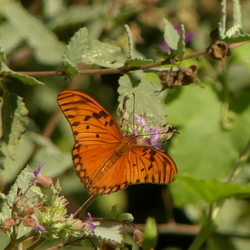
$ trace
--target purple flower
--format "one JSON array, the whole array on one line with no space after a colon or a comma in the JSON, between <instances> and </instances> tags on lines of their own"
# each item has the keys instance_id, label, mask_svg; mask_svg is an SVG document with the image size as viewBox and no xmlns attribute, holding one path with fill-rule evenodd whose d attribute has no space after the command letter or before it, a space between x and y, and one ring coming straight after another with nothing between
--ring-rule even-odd
<instances>
[{"instance_id":1,"label":"purple flower","mask_svg":"<svg viewBox=\"0 0 250 250\"><path fill-rule=\"evenodd\" d=\"M150 138L146 139L146 142L154 148L159 149L161 149L161 145L159 141L159 134L160 136L159 129L157 128L153 129L152 127L150 130Z\"/></svg>"},{"instance_id":2,"label":"purple flower","mask_svg":"<svg viewBox=\"0 0 250 250\"><path fill-rule=\"evenodd\" d=\"M136 119L136 123L145 131L146 131L146 132L150 130L150 128L151 127L147 126L147 122L145 118L143 117L145 116L135 114Z\"/></svg>"},{"instance_id":3,"label":"purple flower","mask_svg":"<svg viewBox=\"0 0 250 250\"><path fill-rule=\"evenodd\" d=\"M52 179L43 175L40 173L41 169L45 163L40 163L37 169L33 171L34 177L32 180L31 178L30 185L33 186L35 185L35 182L39 182L41 184L46 187L50 186L52 183Z\"/></svg>"},{"instance_id":4,"label":"purple flower","mask_svg":"<svg viewBox=\"0 0 250 250\"><path fill-rule=\"evenodd\" d=\"M134 130L131 134L137 137L139 134L139 132L135 130L135 132Z\"/></svg>"},{"instance_id":5,"label":"purple flower","mask_svg":"<svg viewBox=\"0 0 250 250\"><path fill-rule=\"evenodd\" d=\"M91 233L95 235L95 231L94 231L97 226L92 223L93 219L90 213L87 213L88 217L85 223L85 228L91 232Z\"/></svg>"},{"instance_id":6,"label":"purple flower","mask_svg":"<svg viewBox=\"0 0 250 250\"><path fill-rule=\"evenodd\" d=\"M138 121L135 121L139 124L142 124L140 125L144 127L145 125L146 127L146 121L144 117L140 115L135 114L136 120Z\"/></svg>"},{"instance_id":7,"label":"purple flower","mask_svg":"<svg viewBox=\"0 0 250 250\"><path fill-rule=\"evenodd\" d=\"M40 232L43 232L45 230L43 226L41 225L36 226L38 227L32 228Z\"/></svg>"},{"instance_id":8,"label":"purple flower","mask_svg":"<svg viewBox=\"0 0 250 250\"><path fill-rule=\"evenodd\" d=\"M35 185L35 181L37 180L38 176L40 173L41 169L45 163L40 163L36 170L33 171L34 177L30 182L30 185L33 186Z\"/></svg>"}]
</instances>

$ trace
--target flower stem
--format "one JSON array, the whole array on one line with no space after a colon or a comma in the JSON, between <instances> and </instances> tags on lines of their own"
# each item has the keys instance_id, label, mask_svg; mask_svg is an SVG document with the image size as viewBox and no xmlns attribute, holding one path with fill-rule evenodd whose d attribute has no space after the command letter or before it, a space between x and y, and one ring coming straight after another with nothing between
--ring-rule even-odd
<instances>
[{"instance_id":1,"label":"flower stem","mask_svg":"<svg viewBox=\"0 0 250 250\"><path fill-rule=\"evenodd\" d=\"M47 240L44 238L39 238L39 239L35 241L32 245L27 248L26 250L32 250L39 246L40 245L45 241Z\"/></svg>"},{"instance_id":2,"label":"flower stem","mask_svg":"<svg viewBox=\"0 0 250 250\"><path fill-rule=\"evenodd\" d=\"M96 199L98 195L91 195L85 203L74 213L73 218L78 218L81 213L86 210L89 205Z\"/></svg>"},{"instance_id":3,"label":"flower stem","mask_svg":"<svg viewBox=\"0 0 250 250\"><path fill-rule=\"evenodd\" d=\"M15 240L11 240L9 244L8 245L4 250L9 250L16 249L20 243L21 243L29 239L34 237L36 235L36 231L35 230L31 230L30 232Z\"/></svg>"}]
</instances>

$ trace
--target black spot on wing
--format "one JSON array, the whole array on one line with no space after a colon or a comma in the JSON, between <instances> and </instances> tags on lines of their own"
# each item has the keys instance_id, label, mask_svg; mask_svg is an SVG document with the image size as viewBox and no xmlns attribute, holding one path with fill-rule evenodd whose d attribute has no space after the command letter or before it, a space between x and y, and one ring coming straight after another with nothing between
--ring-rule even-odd
<instances>
[{"instance_id":1,"label":"black spot on wing","mask_svg":"<svg viewBox=\"0 0 250 250\"><path fill-rule=\"evenodd\" d=\"M88 115L84 117L84 121L87 121L92 117Z\"/></svg>"},{"instance_id":2,"label":"black spot on wing","mask_svg":"<svg viewBox=\"0 0 250 250\"><path fill-rule=\"evenodd\" d=\"M73 135L77 136L79 133L77 131L73 131Z\"/></svg>"},{"instance_id":3,"label":"black spot on wing","mask_svg":"<svg viewBox=\"0 0 250 250\"><path fill-rule=\"evenodd\" d=\"M148 168L148 170L151 170L153 168L153 164L151 163Z\"/></svg>"},{"instance_id":4,"label":"black spot on wing","mask_svg":"<svg viewBox=\"0 0 250 250\"><path fill-rule=\"evenodd\" d=\"M99 119L103 116L98 113L92 113L92 116L97 119L99 120Z\"/></svg>"},{"instance_id":5,"label":"black spot on wing","mask_svg":"<svg viewBox=\"0 0 250 250\"><path fill-rule=\"evenodd\" d=\"M114 122L112 119L111 119L109 123L110 126L113 126Z\"/></svg>"},{"instance_id":6,"label":"black spot on wing","mask_svg":"<svg viewBox=\"0 0 250 250\"><path fill-rule=\"evenodd\" d=\"M153 162L155 161L155 157L151 155L149 158L150 161Z\"/></svg>"},{"instance_id":7,"label":"black spot on wing","mask_svg":"<svg viewBox=\"0 0 250 250\"><path fill-rule=\"evenodd\" d=\"M80 124L80 122L75 122L70 125L72 126L79 126Z\"/></svg>"},{"instance_id":8,"label":"black spot on wing","mask_svg":"<svg viewBox=\"0 0 250 250\"><path fill-rule=\"evenodd\" d=\"M106 118L108 117L108 114L104 111L103 110L98 113L103 117Z\"/></svg>"}]
</instances>

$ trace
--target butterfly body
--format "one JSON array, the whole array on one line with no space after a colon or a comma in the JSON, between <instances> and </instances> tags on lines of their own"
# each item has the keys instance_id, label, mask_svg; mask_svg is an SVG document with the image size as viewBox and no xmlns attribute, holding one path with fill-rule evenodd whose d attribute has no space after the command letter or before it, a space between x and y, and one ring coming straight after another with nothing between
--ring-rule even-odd
<instances>
[{"instance_id":1,"label":"butterfly body","mask_svg":"<svg viewBox=\"0 0 250 250\"><path fill-rule=\"evenodd\" d=\"M88 189L90 194L109 194L124 189L129 185L143 183L152 183L165 184L173 181L177 170L175 163L169 156L160 151L149 146L140 146L136 145L139 136L131 135L124 137L118 124L109 112L90 96L82 92L74 90L64 90L58 94L58 103L71 126L75 141L75 144L72 152L73 160L77 174L84 185Z\"/></svg>"}]
</instances>

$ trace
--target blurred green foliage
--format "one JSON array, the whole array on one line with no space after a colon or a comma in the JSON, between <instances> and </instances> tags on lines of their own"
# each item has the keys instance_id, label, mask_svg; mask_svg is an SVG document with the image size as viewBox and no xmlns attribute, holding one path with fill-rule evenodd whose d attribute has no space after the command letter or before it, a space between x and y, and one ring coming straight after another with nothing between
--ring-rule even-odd
<instances>
[{"instance_id":1,"label":"blurred green foliage","mask_svg":"<svg viewBox=\"0 0 250 250\"><path fill-rule=\"evenodd\" d=\"M59 91L66 88L74 88L86 92L95 98L115 116L118 103L122 103L123 97L135 93L135 112L149 116L152 122L163 125L168 122L178 131L165 147L166 151L176 162L179 172L179 177L167 187L154 185L131 186L124 190L110 195L98 197L88 210L94 217L106 217L115 203L123 211L133 214L135 226L140 229L149 216L156 218L156 223L164 226L159 229L156 249L248 249L250 244L249 185L250 173L249 169L250 109L250 64L249 43L237 44L249 40L249 18L250 4L248 0L221 1L214 0L192 1L181 0L175 1L151 0L115 1L111 0L71 1L56 0L30 1L18 1L10 0L0 2L1 91L1 171L0 186L2 193L7 194L16 177L29 164L34 170L42 162L46 162L42 170L44 175L54 179L60 178L62 193L69 202L67 206L68 214L74 213L88 197L87 191L75 175L70 152L73 145L73 138L70 127L59 111L56 99ZM178 69L176 65L185 66L196 65L201 85L175 86L160 93L162 86L159 78L154 71L129 71L132 67L139 67L173 58L180 58L210 47L214 41L209 38L209 33L219 27L218 37L230 45L232 55L217 62L207 54L190 58L181 62L169 63L160 67L161 72L169 72L170 68ZM150 246L156 245L157 237L154 230L150 231L147 226L145 239L152 237L154 242ZM130 73L125 75L120 70L114 74L106 74L104 69L116 69L122 67ZM129 232L124 232L126 241L138 248ZM103 70L100 74L79 74L82 70ZM42 245L38 249L45 249L61 242L53 241ZM6 234L0 232L0 241L8 245L8 239ZM128 112L134 109L133 98L129 98ZM185 230L185 224L193 225L194 231ZM87 241L83 241L84 248L89 249L93 248ZM176 228L167 227L172 224L173 218L177 224ZM202 229L199 234L195 225L200 225ZM31 242L25 242L24 248L28 247ZM110 229L115 235L118 229ZM37 77L32 71L40 73ZM154 227L154 219L150 222ZM182 30L181 34L175 30ZM161 51L165 52L159 57Z\"/></svg>"}]
</instances>

